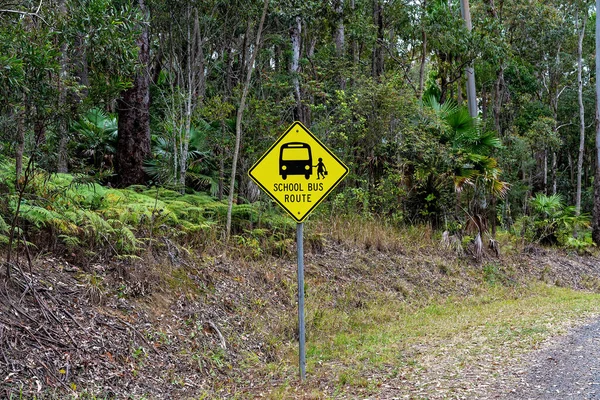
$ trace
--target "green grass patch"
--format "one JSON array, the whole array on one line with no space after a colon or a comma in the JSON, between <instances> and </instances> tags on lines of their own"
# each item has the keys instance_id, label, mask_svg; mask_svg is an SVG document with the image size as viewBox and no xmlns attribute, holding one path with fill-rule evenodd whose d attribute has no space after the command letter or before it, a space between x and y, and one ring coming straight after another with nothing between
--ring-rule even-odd
<instances>
[{"instance_id":1,"label":"green grass patch","mask_svg":"<svg viewBox=\"0 0 600 400\"><path fill-rule=\"evenodd\" d=\"M600 295L540 284L534 284L525 288L490 287L484 294L467 298L453 297L421 307L412 306L384 294L354 310L326 307L317 294L307 300L307 320L313 320L316 313L320 322L312 326L307 344L307 369L310 382L328 382L329 389L320 388L323 398L335 397L340 394L378 397L384 383L396 379L392 386L404 385L405 394L411 394L411 380L420 381L434 374L438 380L460 375L466 366L479 365L485 360L494 360L492 366L510 360L537 347L547 338L565 332L566 327L585 317L600 313ZM297 343L289 343L282 349L281 360L267 367L270 371L279 370L291 377L297 374ZM278 398L293 398L293 387L285 396L281 392L286 388L276 388Z\"/></svg>"}]
</instances>

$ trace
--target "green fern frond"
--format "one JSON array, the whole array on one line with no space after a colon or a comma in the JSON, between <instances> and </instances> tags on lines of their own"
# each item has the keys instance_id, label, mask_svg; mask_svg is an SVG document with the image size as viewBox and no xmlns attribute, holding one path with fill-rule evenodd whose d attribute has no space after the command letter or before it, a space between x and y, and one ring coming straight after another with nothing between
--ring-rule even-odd
<instances>
[{"instance_id":1,"label":"green fern frond","mask_svg":"<svg viewBox=\"0 0 600 400\"><path fill-rule=\"evenodd\" d=\"M0 232L4 232L5 233L9 231L10 227L4 220L0 214Z\"/></svg>"},{"instance_id":2,"label":"green fern frond","mask_svg":"<svg viewBox=\"0 0 600 400\"><path fill-rule=\"evenodd\" d=\"M20 210L21 217L27 221L39 228L51 225L57 220L61 220L61 216L57 213L53 211L37 206L33 205L22 204Z\"/></svg>"},{"instance_id":3,"label":"green fern frond","mask_svg":"<svg viewBox=\"0 0 600 400\"><path fill-rule=\"evenodd\" d=\"M197 224L189 222L189 221L184 220L180 222L183 229L186 233L196 233L205 231L211 228L213 224L214 223L201 223Z\"/></svg>"},{"instance_id":4,"label":"green fern frond","mask_svg":"<svg viewBox=\"0 0 600 400\"><path fill-rule=\"evenodd\" d=\"M59 235L58 237L62 240L65 245L70 248L74 248L80 246L81 244L80 240L76 237L67 235Z\"/></svg>"},{"instance_id":5,"label":"green fern frond","mask_svg":"<svg viewBox=\"0 0 600 400\"><path fill-rule=\"evenodd\" d=\"M118 237L117 244L120 250L130 254L136 252L140 250L141 241L138 240L133 232L130 227L123 224L115 230Z\"/></svg>"}]
</instances>

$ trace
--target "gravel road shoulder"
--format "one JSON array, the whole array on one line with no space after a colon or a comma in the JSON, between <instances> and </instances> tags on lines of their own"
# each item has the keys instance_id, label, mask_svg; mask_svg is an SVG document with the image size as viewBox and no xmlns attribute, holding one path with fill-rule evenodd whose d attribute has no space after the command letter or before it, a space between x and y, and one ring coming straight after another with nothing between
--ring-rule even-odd
<instances>
[{"instance_id":1,"label":"gravel road shoulder","mask_svg":"<svg viewBox=\"0 0 600 400\"><path fill-rule=\"evenodd\" d=\"M600 399L600 319L598 317L588 323L571 331L566 335L553 340L543 349L535 351L524 357L525 369L513 371L508 380L513 386L508 392L504 391L494 398L515 400L534 399Z\"/></svg>"}]
</instances>

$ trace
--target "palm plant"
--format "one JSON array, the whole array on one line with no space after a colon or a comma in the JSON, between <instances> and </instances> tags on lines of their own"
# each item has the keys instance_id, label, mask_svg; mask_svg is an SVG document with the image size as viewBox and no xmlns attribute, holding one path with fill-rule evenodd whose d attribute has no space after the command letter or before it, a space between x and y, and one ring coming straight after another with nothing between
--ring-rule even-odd
<instances>
[{"instance_id":1,"label":"palm plant","mask_svg":"<svg viewBox=\"0 0 600 400\"><path fill-rule=\"evenodd\" d=\"M580 232L590 227L590 217L584 214L578 215L575 211L575 207L571 206L565 206L563 196L556 194L549 196L539 192L530 202L532 213L529 221L522 221L522 223L529 222L529 227L524 224L524 228L530 229L529 235L532 240L540 243L549 244L554 244L559 243L568 244L573 241Z\"/></svg>"},{"instance_id":2,"label":"palm plant","mask_svg":"<svg viewBox=\"0 0 600 400\"><path fill-rule=\"evenodd\" d=\"M77 137L77 151L85 157L89 158L95 167L112 166L112 158L115 153L118 131L117 121L115 117L109 115L99 108L92 108L78 119L71 124L71 129Z\"/></svg>"},{"instance_id":3,"label":"palm plant","mask_svg":"<svg viewBox=\"0 0 600 400\"><path fill-rule=\"evenodd\" d=\"M501 147L501 142L493 132L483 132L478 124L478 120L470 116L467 108L458 106L452 101L440 104L435 96L424 97L424 105L430 108L434 113L439 134L440 141L449 146L451 157L454 161L450 174L454 183L455 191L462 192L468 184L473 187L482 186L495 197L503 197L508 189L508 184L500 179L500 172L495 158L491 156L492 151Z\"/></svg>"},{"instance_id":4,"label":"palm plant","mask_svg":"<svg viewBox=\"0 0 600 400\"><path fill-rule=\"evenodd\" d=\"M186 173L186 177L190 179L197 187L204 188L208 188L212 195L216 192L217 182L210 174L212 162L210 159L211 153L207 145L207 138L208 130L195 127L190 127L190 135L189 148L186 161L188 167ZM178 153L174 151L174 135L168 134L164 136L153 136L152 140L153 148L153 158L146 161L144 169L149 176L155 181L164 185L178 186L179 182L180 164L176 157ZM206 126L201 124L201 128ZM208 175L205 171L209 171Z\"/></svg>"},{"instance_id":5,"label":"palm plant","mask_svg":"<svg viewBox=\"0 0 600 400\"><path fill-rule=\"evenodd\" d=\"M443 182L452 181L457 196L456 203L459 208L461 203L461 193L468 188L472 189L472 194L468 208L464 211L467 215L466 231L474 234L473 247L473 253L478 260L483 256L483 236L487 231L488 224L485 210L487 205L486 196L491 194L492 202L492 209L495 209L495 198L504 196L508 189L508 184L500 179L500 170L495 159L492 154L494 150L501 147L501 142L493 132L483 132L478 123L478 119L471 117L467 108L457 106L455 102L450 101L440 104L435 96L425 96L423 104L434 112L434 126L437 130L439 140L446 150L446 157L441 157L445 164L441 174L436 178ZM493 237L495 226L493 219L492 232L489 245L499 255L498 245Z\"/></svg>"}]
</instances>

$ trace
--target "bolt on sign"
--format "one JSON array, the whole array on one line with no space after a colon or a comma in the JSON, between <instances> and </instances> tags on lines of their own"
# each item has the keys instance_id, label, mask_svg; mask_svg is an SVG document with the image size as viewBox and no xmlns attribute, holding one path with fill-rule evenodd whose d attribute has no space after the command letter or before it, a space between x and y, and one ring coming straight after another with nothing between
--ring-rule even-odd
<instances>
[{"instance_id":1,"label":"bolt on sign","mask_svg":"<svg viewBox=\"0 0 600 400\"><path fill-rule=\"evenodd\" d=\"M276 141L248 172L251 179L255 182L299 223L303 222L306 218L337 185L348 173L348 168L315 136L301 122L294 122L290 128Z\"/></svg>"}]
</instances>

